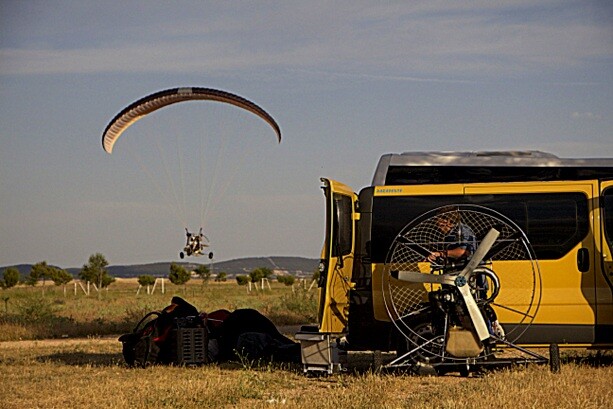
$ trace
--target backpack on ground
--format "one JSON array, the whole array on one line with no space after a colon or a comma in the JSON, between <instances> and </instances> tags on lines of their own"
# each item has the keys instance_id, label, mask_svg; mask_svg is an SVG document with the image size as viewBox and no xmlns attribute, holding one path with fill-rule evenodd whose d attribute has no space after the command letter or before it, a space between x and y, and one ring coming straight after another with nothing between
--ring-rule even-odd
<instances>
[{"instance_id":1,"label":"backpack on ground","mask_svg":"<svg viewBox=\"0 0 613 409\"><path fill-rule=\"evenodd\" d=\"M142 318L131 333L122 335L119 339L122 344L122 350L124 359L128 365L133 366L145 367L152 364L164 364L193 365L207 363L208 359L207 347L208 341L208 332L196 308L179 297L173 297L170 305L160 312L154 311L147 314Z\"/></svg>"}]
</instances>

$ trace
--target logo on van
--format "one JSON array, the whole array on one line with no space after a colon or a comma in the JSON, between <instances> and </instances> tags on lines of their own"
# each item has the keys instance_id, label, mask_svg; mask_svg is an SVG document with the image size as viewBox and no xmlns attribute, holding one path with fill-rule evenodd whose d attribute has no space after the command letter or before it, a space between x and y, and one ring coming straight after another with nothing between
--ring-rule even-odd
<instances>
[{"instance_id":1,"label":"logo on van","mask_svg":"<svg viewBox=\"0 0 613 409\"><path fill-rule=\"evenodd\" d=\"M402 193L404 189L400 188L380 188L376 190L376 193L381 194L385 194Z\"/></svg>"}]
</instances>

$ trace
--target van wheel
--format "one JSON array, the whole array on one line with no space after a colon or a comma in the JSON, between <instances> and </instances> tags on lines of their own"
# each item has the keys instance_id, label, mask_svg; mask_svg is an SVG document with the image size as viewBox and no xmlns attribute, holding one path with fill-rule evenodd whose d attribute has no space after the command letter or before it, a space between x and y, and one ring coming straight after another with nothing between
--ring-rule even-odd
<instances>
[{"instance_id":1,"label":"van wheel","mask_svg":"<svg viewBox=\"0 0 613 409\"><path fill-rule=\"evenodd\" d=\"M552 373L559 373L560 371L560 359L559 348L558 344L552 343L554 344L550 344L549 349L549 359L550 369Z\"/></svg>"}]
</instances>

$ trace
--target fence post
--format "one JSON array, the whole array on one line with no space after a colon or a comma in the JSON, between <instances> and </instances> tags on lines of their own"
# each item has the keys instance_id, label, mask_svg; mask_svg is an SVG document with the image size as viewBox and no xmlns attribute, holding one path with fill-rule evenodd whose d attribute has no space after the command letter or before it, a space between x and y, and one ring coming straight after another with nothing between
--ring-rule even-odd
<instances>
[{"instance_id":1,"label":"fence post","mask_svg":"<svg viewBox=\"0 0 613 409\"><path fill-rule=\"evenodd\" d=\"M89 295L89 281L88 283L88 287L86 291L86 289L83 285L81 281L78 281L78 283L80 287L84 293L85 295ZM75 282L75 296L76 294L76 286L77 282Z\"/></svg>"},{"instance_id":2,"label":"fence post","mask_svg":"<svg viewBox=\"0 0 613 409\"><path fill-rule=\"evenodd\" d=\"M311 283L308 289L309 292L312 288L314 284L315 286L316 281L315 278Z\"/></svg>"}]
</instances>

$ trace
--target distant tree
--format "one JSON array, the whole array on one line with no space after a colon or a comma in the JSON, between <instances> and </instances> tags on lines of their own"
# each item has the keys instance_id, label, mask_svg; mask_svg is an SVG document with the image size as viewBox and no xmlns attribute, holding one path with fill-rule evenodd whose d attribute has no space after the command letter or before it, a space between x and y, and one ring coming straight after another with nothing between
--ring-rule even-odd
<instances>
[{"instance_id":1,"label":"distant tree","mask_svg":"<svg viewBox=\"0 0 613 409\"><path fill-rule=\"evenodd\" d=\"M31 268L30 273L27 277L25 281L27 285L34 286L39 282L42 278L44 286L44 280L50 277L51 273L49 267L46 262L47 261L43 261L33 265Z\"/></svg>"},{"instance_id":2,"label":"distant tree","mask_svg":"<svg viewBox=\"0 0 613 409\"><path fill-rule=\"evenodd\" d=\"M207 266L203 265L199 265L198 267L195 271L198 276L203 280L203 284L207 283L209 280L211 275L211 271L210 270Z\"/></svg>"},{"instance_id":3,"label":"distant tree","mask_svg":"<svg viewBox=\"0 0 613 409\"><path fill-rule=\"evenodd\" d=\"M51 279L57 287L58 286L63 285L64 295L66 295L66 284L73 280L72 275L66 271L66 270L54 267L51 267Z\"/></svg>"},{"instance_id":4,"label":"distant tree","mask_svg":"<svg viewBox=\"0 0 613 409\"><path fill-rule=\"evenodd\" d=\"M144 286L149 286L154 284L156 279L153 276L149 275L139 275L138 277L138 281L139 285Z\"/></svg>"},{"instance_id":5,"label":"distant tree","mask_svg":"<svg viewBox=\"0 0 613 409\"><path fill-rule=\"evenodd\" d=\"M49 266L46 261L42 261L32 266L29 276L26 279L26 283L34 287L41 278L43 283L42 289L42 293L44 297L45 291L45 284L47 279L50 279L53 274L54 267Z\"/></svg>"},{"instance_id":6,"label":"distant tree","mask_svg":"<svg viewBox=\"0 0 613 409\"><path fill-rule=\"evenodd\" d=\"M138 277L138 281L139 285L147 288L147 294L151 293L150 292L150 286L154 284L155 284L156 278L150 275L139 275Z\"/></svg>"},{"instance_id":7,"label":"distant tree","mask_svg":"<svg viewBox=\"0 0 613 409\"><path fill-rule=\"evenodd\" d=\"M278 277L277 275L277 280L281 283L285 284L286 286L290 286L294 284L295 282L295 277L291 275L279 275Z\"/></svg>"},{"instance_id":8,"label":"distant tree","mask_svg":"<svg viewBox=\"0 0 613 409\"><path fill-rule=\"evenodd\" d=\"M249 283L250 279L250 277L245 275L237 275L236 278L236 280L239 286L246 285Z\"/></svg>"},{"instance_id":9,"label":"distant tree","mask_svg":"<svg viewBox=\"0 0 613 409\"><path fill-rule=\"evenodd\" d=\"M14 287L19 281L20 275L19 270L15 267L9 267L3 271L3 278L0 282L0 288L4 289L8 289Z\"/></svg>"},{"instance_id":10,"label":"distant tree","mask_svg":"<svg viewBox=\"0 0 613 409\"><path fill-rule=\"evenodd\" d=\"M182 266L175 263L171 263L170 267L170 271L168 277L171 282L176 285L184 285L190 280L191 276L189 272Z\"/></svg>"},{"instance_id":11,"label":"distant tree","mask_svg":"<svg viewBox=\"0 0 613 409\"><path fill-rule=\"evenodd\" d=\"M264 278L269 278L272 274L272 270L268 268L264 267L259 267L261 268L257 268L250 272L249 276L250 276L252 282L258 282L260 281Z\"/></svg>"},{"instance_id":12,"label":"distant tree","mask_svg":"<svg viewBox=\"0 0 613 409\"><path fill-rule=\"evenodd\" d=\"M90 256L87 264L84 264L78 276L85 281L97 285L99 299L101 296L101 289L108 286L115 281L115 278L109 275L105 268L108 264L106 258L101 253L97 253Z\"/></svg>"},{"instance_id":13,"label":"distant tree","mask_svg":"<svg viewBox=\"0 0 613 409\"><path fill-rule=\"evenodd\" d=\"M50 277L56 286L64 285L68 283L73 280L73 276L69 273L66 270L54 267L51 267L51 273Z\"/></svg>"},{"instance_id":14,"label":"distant tree","mask_svg":"<svg viewBox=\"0 0 613 409\"><path fill-rule=\"evenodd\" d=\"M217 282L225 282L227 279L227 273L225 272L220 272L216 275L215 280Z\"/></svg>"}]
</instances>

